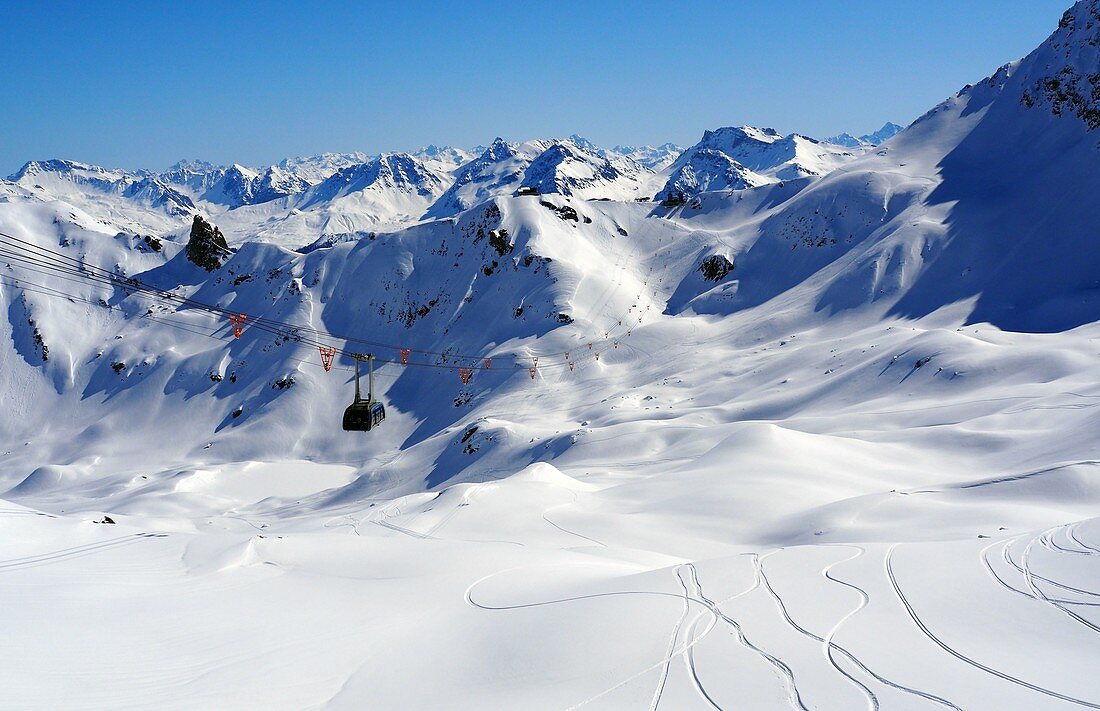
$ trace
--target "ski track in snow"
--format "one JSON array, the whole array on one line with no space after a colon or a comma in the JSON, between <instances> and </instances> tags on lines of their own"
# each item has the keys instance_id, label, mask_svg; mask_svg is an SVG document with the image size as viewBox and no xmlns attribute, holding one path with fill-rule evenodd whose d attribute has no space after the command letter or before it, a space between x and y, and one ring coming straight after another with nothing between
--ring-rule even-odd
<instances>
[{"instance_id":1,"label":"ski track in snow","mask_svg":"<svg viewBox=\"0 0 1100 711\"><path fill-rule=\"evenodd\" d=\"M877 697L868 687L846 671L836 662L832 655L833 645L824 638L811 632L800 625L791 617L783 600L776 592L764 571L764 562L767 558L780 552L782 548L754 559L755 568L764 588L772 599L787 624L800 634L822 644L824 655L834 670L855 686L865 695L869 708L873 711L877 711L879 704ZM844 654L855 661L852 655L843 650ZM862 666L857 660L857 665Z\"/></svg>"},{"instance_id":2,"label":"ski track in snow","mask_svg":"<svg viewBox=\"0 0 1100 711\"><path fill-rule=\"evenodd\" d=\"M0 517L31 516L36 516L55 519L59 517L45 512L28 509L14 509L0 508Z\"/></svg>"},{"instance_id":3,"label":"ski track in snow","mask_svg":"<svg viewBox=\"0 0 1100 711\"><path fill-rule=\"evenodd\" d=\"M961 653L948 645L932 632L917 614L911 603L904 595L893 571L893 552L902 544L891 544L887 550L884 561L886 572L897 598L904 606L910 618L925 636L945 652L971 666L1001 679L1044 695L1088 708L1100 709L1100 703L1084 700L1037 685L989 666Z\"/></svg>"},{"instance_id":4,"label":"ski track in snow","mask_svg":"<svg viewBox=\"0 0 1100 711\"><path fill-rule=\"evenodd\" d=\"M494 142L491 150L300 158L261 178L250 169L182 164L163 173L114 171L63 161L33 162L0 186L0 388L4 397L0 516L4 625L13 663L0 670L0 688L45 706L149 707L166 696L190 706L480 707L674 705L868 709L917 706L1070 705L1100 710L1100 684L1086 675L1100 645L1100 588L1091 583L1100 554L1097 461L1098 204L1096 72L1100 0L1081 0L1034 52L955 94L882 146L846 149L753 128L715 128L692 148L638 150L663 165L655 171L581 141ZM325 377L316 358L335 343L378 348L386 427L365 436L345 434L337 421L352 384L349 367ZM214 245L217 267L199 267L185 239L195 212L220 224L234 249ZM197 579L263 585L255 599L196 591ZM75 645L106 637L124 665ZM123 523L115 529L90 524L91 511ZM180 566L157 565L177 539ZM685 200L649 199L682 183ZM227 314L248 315L245 331L234 334ZM536 464L566 477L523 477ZM477 423L477 448L458 439ZM171 535L168 546L135 544ZM730 166L747 171L733 187ZM601 633L623 624L623 639Z\"/></svg>"},{"instance_id":5,"label":"ski track in snow","mask_svg":"<svg viewBox=\"0 0 1100 711\"><path fill-rule=\"evenodd\" d=\"M809 711L805 705L798 689L792 669L785 662L751 642L745 634L740 623L721 611L719 604L715 603L700 592L700 599L723 621L733 629L739 642L748 649L756 653L774 668L786 691L789 703L794 707L805 711ZM761 583L760 569L758 563L758 553L750 554L754 567L754 581L751 587L742 594L747 594L760 587Z\"/></svg>"},{"instance_id":6,"label":"ski track in snow","mask_svg":"<svg viewBox=\"0 0 1100 711\"><path fill-rule=\"evenodd\" d=\"M1075 588L1052 581L1047 578L1038 576L1033 573L1029 564L1030 554L1036 539L1032 538L1026 545L1018 568L1023 573L1028 586L1036 599L1044 602L1070 618L1094 632L1100 633L1100 627L1069 609L1062 603L1047 596L1036 582L1037 579L1051 584L1057 587L1085 595L1096 597L1100 597L1100 594ZM1048 534L1055 529L1050 529L1042 535ZM1007 557L1008 553L1007 545L1005 551Z\"/></svg>"},{"instance_id":7,"label":"ski track in snow","mask_svg":"<svg viewBox=\"0 0 1100 711\"><path fill-rule=\"evenodd\" d=\"M472 485L463 492L461 501L449 511L424 534L429 537L436 537L435 534L458 513L460 509L471 504L476 494L486 487L492 485L489 483L480 483Z\"/></svg>"},{"instance_id":8,"label":"ski track in snow","mask_svg":"<svg viewBox=\"0 0 1100 711\"><path fill-rule=\"evenodd\" d=\"M1026 577L1026 573L1009 557L1008 548L1014 539L1002 541L997 541L983 548L979 555L987 574L1001 586L1012 592L1032 599L1036 599L1035 595L1027 591L1014 586L998 573L989 559L990 551L997 546L1001 547L1001 559L1014 569ZM1100 606L1100 602L1089 602L1050 598L1048 600L1064 604L1069 604L1079 606Z\"/></svg>"},{"instance_id":9,"label":"ski track in snow","mask_svg":"<svg viewBox=\"0 0 1100 711\"><path fill-rule=\"evenodd\" d=\"M843 546L856 548L855 552L851 557L837 561L825 567L821 572L822 576L831 581L855 591L860 597L860 604L850 611L833 626L825 637L825 643L828 647L830 660L833 648L843 654L855 665L882 684L901 692L919 697L957 711L963 711L959 706L946 699L928 692L910 687L884 677L871 669L861 660L833 641L843 625L869 604L870 599L866 591L852 583L840 579L833 574L832 569L837 566L851 561L865 554L865 549L859 546Z\"/></svg>"},{"instance_id":10,"label":"ski track in snow","mask_svg":"<svg viewBox=\"0 0 1100 711\"><path fill-rule=\"evenodd\" d=\"M1034 588L1034 582L1038 580L1063 590L1079 594L1084 596L1100 598L1100 593L1071 586L1040 575L1034 572L1027 563L1032 548L1036 540L1049 549L1054 549L1043 542L1052 532L1064 528L1060 526L1047 530L1037 537L1030 538L1024 549L1020 562L1015 562L1010 553L1012 545L1019 541L1020 537L1006 541L1002 548L1002 557L1005 562L1022 575L1030 588ZM1086 605L1096 605L1100 603L1078 603ZM1032 592L1042 592L1033 589Z\"/></svg>"},{"instance_id":11,"label":"ski track in snow","mask_svg":"<svg viewBox=\"0 0 1100 711\"><path fill-rule=\"evenodd\" d=\"M370 522L384 528L395 531L414 538L422 540L436 540L436 537L399 526L388 521L384 520L375 520Z\"/></svg>"},{"instance_id":12,"label":"ski track in snow","mask_svg":"<svg viewBox=\"0 0 1100 711\"><path fill-rule=\"evenodd\" d=\"M150 532L144 532L125 535L103 541L51 551L46 553L9 559L0 561L0 571L6 571L59 562L66 559L85 556L107 550L121 547L147 539L167 537L168 533Z\"/></svg>"},{"instance_id":13,"label":"ski track in snow","mask_svg":"<svg viewBox=\"0 0 1100 711\"><path fill-rule=\"evenodd\" d=\"M693 564L686 564L691 572L694 587L698 591L697 596L691 595L685 588L682 594L659 591L621 591L597 593L508 605L490 605L476 601L472 594L476 587L491 578L524 568L513 568L488 574L470 584L463 595L466 603L475 608L490 611L510 610L540 607L593 599L632 596L654 596L672 598L700 605L712 615L712 621L703 632L675 647L659 661L569 708L577 709L595 701L655 670L667 668L671 660L693 648L712 630L719 619L732 627L742 645L758 654L776 668L792 705L804 711L808 711L802 701L794 682L793 673L785 663L752 644L745 636L739 624L720 610L720 605L749 594L760 586L759 576L754 576L754 582L750 587L718 603L704 595ZM677 637L685 616L682 612L675 631ZM715 704L699 684L700 693L711 703ZM655 694L653 702L659 702L659 694ZM683 578L677 576L683 586Z\"/></svg>"},{"instance_id":14,"label":"ski track in snow","mask_svg":"<svg viewBox=\"0 0 1100 711\"><path fill-rule=\"evenodd\" d=\"M543 520L561 532L577 537L602 547L606 547L605 543L580 533L565 528L555 522L548 517L549 512L559 508L575 505L579 500L575 491L570 491L572 498L572 502L567 502L553 506L543 512L542 515Z\"/></svg>"},{"instance_id":15,"label":"ski track in snow","mask_svg":"<svg viewBox=\"0 0 1100 711\"><path fill-rule=\"evenodd\" d=\"M695 646L689 646L684 657L693 686L698 694L713 708L721 711L721 708L706 689L699 675L695 660ZM689 577L693 590L688 594L700 599L703 597L702 589L698 579L697 569L693 563L688 563ZM689 636L702 617L700 613L689 626L688 632ZM712 610L708 610L710 617L710 629L717 623L717 617Z\"/></svg>"},{"instance_id":16,"label":"ski track in snow","mask_svg":"<svg viewBox=\"0 0 1100 711\"><path fill-rule=\"evenodd\" d=\"M674 573L684 592L683 610L673 629L665 655L665 660L660 672L659 679L649 706L650 711L656 711L660 703L674 655L675 648L682 628L688 616L690 609L689 592L681 574L682 566L676 566Z\"/></svg>"},{"instance_id":17,"label":"ski track in snow","mask_svg":"<svg viewBox=\"0 0 1100 711\"><path fill-rule=\"evenodd\" d=\"M1042 544L1054 551L1061 553L1067 553L1075 555L1097 555L1093 551L1067 547L1056 540L1054 534L1044 534L1041 540ZM1071 526L1063 526L1056 529L1061 533L1065 534L1066 538L1072 541L1072 537L1070 533Z\"/></svg>"},{"instance_id":18,"label":"ski track in snow","mask_svg":"<svg viewBox=\"0 0 1100 711\"><path fill-rule=\"evenodd\" d=\"M1093 555L1100 555L1100 549L1092 547L1086 544L1079 539L1076 534L1076 529L1079 524L1073 524L1067 531L1067 535L1079 546L1088 554Z\"/></svg>"}]
</instances>

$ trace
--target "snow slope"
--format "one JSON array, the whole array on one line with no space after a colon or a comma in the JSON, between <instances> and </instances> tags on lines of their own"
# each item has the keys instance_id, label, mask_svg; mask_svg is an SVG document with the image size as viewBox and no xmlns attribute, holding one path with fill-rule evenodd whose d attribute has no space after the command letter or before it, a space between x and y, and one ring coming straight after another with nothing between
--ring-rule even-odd
<instances>
[{"instance_id":1,"label":"snow slope","mask_svg":"<svg viewBox=\"0 0 1100 711\"><path fill-rule=\"evenodd\" d=\"M176 294L252 316L240 339L209 313L44 268L29 270L0 245L0 394L0 585L6 598L0 696L9 707L542 708L1064 709L1099 707L1100 587L1098 320L1094 203L1097 133L1085 85L1096 71L1100 1L1078 2L1039 50L944 103L886 144L827 173L701 192L677 206L554 192L514 196L528 167L550 148L495 143L473 162L448 216L302 253L265 241L244 241L221 269L208 274L188 262L177 239L153 246L73 205L8 182L0 193L0 232ZM348 358L325 372L306 330L342 348L374 351L388 420L375 432L351 435L338 428L351 388ZM562 181L597 163L570 155L547 172ZM299 326L275 333L258 327L260 315ZM455 369L480 366L494 360L464 385ZM784 137L750 136L771 147Z\"/></svg>"}]
</instances>

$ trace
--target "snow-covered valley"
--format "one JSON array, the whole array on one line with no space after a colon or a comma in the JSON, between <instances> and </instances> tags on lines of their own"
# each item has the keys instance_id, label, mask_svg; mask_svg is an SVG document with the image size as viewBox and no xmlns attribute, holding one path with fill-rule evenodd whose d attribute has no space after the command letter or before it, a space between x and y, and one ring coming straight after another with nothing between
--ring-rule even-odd
<instances>
[{"instance_id":1,"label":"snow-covered valley","mask_svg":"<svg viewBox=\"0 0 1100 711\"><path fill-rule=\"evenodd\" d=\"M1099 0L1083 0L1032 55L961 91L903 130L819 140L750 127L713 129L695 146L599 148L579 137L399 154L326 154L259 169L188 162L161 173L117 171L66 161L33 161L0 185L0 612L7 639L0 657L0 703L7 708L541 708L1051 709L1100 707L1100 472L1100 207ZM340 419L353 394L353 353L372 352L387 420L372 432L343 432ZM227 314L246 315L237 338ZM318 347L336 349L331 371Z\"/></svg>"}]
</instances>

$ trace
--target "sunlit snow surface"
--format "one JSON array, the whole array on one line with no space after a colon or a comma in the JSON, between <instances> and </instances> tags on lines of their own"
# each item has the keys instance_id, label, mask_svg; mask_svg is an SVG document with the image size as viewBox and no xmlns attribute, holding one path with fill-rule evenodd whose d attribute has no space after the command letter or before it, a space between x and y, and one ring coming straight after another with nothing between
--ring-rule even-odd
<instances>
[{"instance_id":1,"label":"sunlit snow surface","mask_svg":"<svg viewBox=\"0 0 1100 711\"><path fill-rule=\"evenodd\" d=\"M736 318L676 317L643 329L596 364L531 380L519 372L471 416L499 438L496 465L458 475L471 480L397 497L371 482L375 466L289 461L216 464L216 454L194 454L193 464L161 470L156 446L115 458L112 470L87 461L40 470L1 498L0 517L4 700L10 707L191 707L638 708L658 703L664 708L1071 708L1098 702L1100 539L1095 435L1100 424L1096 325L1057 334L1010 334L989 326L897 321L808 328L775 339L755 334ZM344 378L319 408L307 427L337 428ZM397 411L376 439L399 446L403 415ZM464 459L457 428L434 457ZM124 430L94 432L124 450L132 446ZM453 374L426 375L441 390L457 391ZM282 417L306 423L301 411L288 407ZM434 407L456 411L440 394Z\"/></svg>"},{"instance_id":2,"label":"sunlit snow surface","mask_svg":"<svg viewBox=\"0 0 1100 711\"><path fill-rule=\"evenodd\" d=\"M694 196L672 207L595 194L482 195L473 176L442 219L302 253L249 240L213 275L188 264L176 240L154 251L136 233L131 197L45 198L38 188L0 182L0 231L169 292L253 316L240 339L207 312L0 260L0 706L7 708L509 708L1100 709L1100 276L1097 131L1037 89L1093 76L1100 65L1100 1L1080 2L1037 52L945 102L896 137L831 173ZM351 396L350 360L325 373L314 348L255 327L257 315L371 341L332 344L376 349L387 422L371 434L341 432L340 414ZM699 266L713 256L735 265L715 282L704 279ZM494 360L465 386L451 366ZM507 153L481 174L517 181ZM409 347L421 367L399 365L397 347Z\"/></svg>"}]
</instances>

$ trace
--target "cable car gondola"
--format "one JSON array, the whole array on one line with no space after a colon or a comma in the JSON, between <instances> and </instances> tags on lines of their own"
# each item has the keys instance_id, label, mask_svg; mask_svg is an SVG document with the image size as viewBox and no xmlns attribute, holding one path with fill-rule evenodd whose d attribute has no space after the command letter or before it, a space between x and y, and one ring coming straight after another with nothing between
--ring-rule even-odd
<instances>
[{"instance_id":1,"label":"cable car gondola","mask_svg":"<svg viewBox=\"0 0 1100 711\"><path fill-rule=\"evenodd\" d=\"M385 418L385 411L384 404L373 399L373 364L374 356L370 354L362 355L354 353L355 363L355 401L345 409L343 417L343 431L369 431L383 422ZM360 373L359 362L364 359L368 361L368 395L365 399L360 396Z\"/></svg>"}]
</instances>

